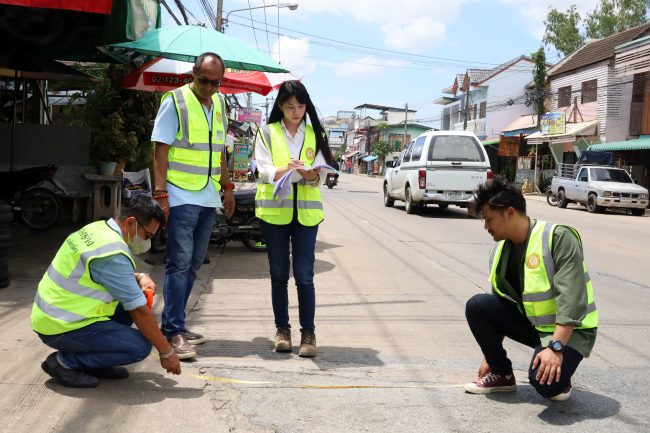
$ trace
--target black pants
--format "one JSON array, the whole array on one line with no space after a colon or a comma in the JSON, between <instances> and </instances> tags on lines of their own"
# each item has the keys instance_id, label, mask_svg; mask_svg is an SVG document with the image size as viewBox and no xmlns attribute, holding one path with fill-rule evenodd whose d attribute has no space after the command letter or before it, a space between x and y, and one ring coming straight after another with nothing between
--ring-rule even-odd
<instances>
[{"instance_id":1,"label":"black pants","mask_svg":"<svg viewBox=\"0 0 650 433\"><path fill-rule=\"evenodd\" d=\"M502 342L504 336L535 349L534 350L528 373L530 382L540 395L547 398L559 394L571 383L571 379L583 357L579 352L569 347L565 348L559 383L554 381L551 385L541 384L535 379L537 369L532 370L532 363L537 353L544 349L541 344L537 331L523 314L516 307L512 302L495 295L487 294L478 294L469 299L466 305L466 317L470 328L483 353L493 373L507 374L512 372L512 363L508 358Z\"/></svg>"}]
</instances>

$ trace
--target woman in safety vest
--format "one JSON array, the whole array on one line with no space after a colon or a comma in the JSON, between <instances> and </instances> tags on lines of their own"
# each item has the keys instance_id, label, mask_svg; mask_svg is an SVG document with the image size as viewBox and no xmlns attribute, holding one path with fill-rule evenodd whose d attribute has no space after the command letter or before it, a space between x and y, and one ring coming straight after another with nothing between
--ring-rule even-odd
<instances>
[{"instance_id":1,"label":"woman in safety vest","mask_svg":"<svg viewBox=\"0 0 650 433\"><path fill-rule=\"evenodd\" d=\"M262 221L263 232L267 246L272 288L272 302L277 330L275 337L274 350L278 352L292 352L288 307L288 285L290 266L290 249L293 263L293 272L298 292L301 339L299 357L312 357L316 356L316 346L314 318L315 314L315 290L313 281L316 239L318 226L324 217L319 184L320 180L319 171L310 167L319 164L330 164L333 160L324 129L319 120L316 110L304 85L298 81L286 81L280 88L267 125L258 131L255 149L255 156L260 177L256 198L256 214ZM290 193L284 197L274 195L275 182L294 169ZM306 121L306 113L310 119L310 125Z\"/></svg>"}]
</instances>

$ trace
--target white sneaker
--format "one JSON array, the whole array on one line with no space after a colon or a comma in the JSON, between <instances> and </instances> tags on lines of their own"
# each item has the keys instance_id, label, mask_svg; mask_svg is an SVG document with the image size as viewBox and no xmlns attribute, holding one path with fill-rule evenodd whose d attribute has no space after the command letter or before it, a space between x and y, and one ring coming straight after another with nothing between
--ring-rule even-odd
<instances>
[{"instance_id":1,"label":"white sneaker","mask_svg":"<svg viewBox=\"0 0 650 433\"><path fill-rule=\"evenodd\" d=\"M571 396L572 391L572 387L570 384L563 392L555 396L549 398L550 400L558 402L562 402L568 400Z\"/></svg>"}]
</instances>

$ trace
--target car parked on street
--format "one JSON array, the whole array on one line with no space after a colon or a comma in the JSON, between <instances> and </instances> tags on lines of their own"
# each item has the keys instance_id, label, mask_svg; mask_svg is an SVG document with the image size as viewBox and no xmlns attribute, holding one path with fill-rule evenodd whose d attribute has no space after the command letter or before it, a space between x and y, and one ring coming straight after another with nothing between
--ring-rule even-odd
<instances>
[{"instance_id":1,"label":"car parked on street","mask_svg":"<svg viewBox=\"0 0 650 433\"><path fill-rule=\"evenodd\" d=\"M474 133L463 131L435 131L431 130L418 136L394 162L388 162L383 184L384 206L391 207L397 199L405 202L405 209L408 214L413 214L420 208L429 204L436 204L443 209L451 205L466 207L471 203L474 190L480 184L493 177L487 152Z\"/></svg>"},{"instance_id":2,"label":"car parked on street","mask_svg":"<svg viewBox=\"0 0 650 433\"><path fill-rule=\"evenodd\" d=\"M551 183L551 190L557 197L559 208L566 208L569 203L580 203L586 206L588 212L593 213L601 212L607 208L629 209L634 216L643 216L648 205L648 189L636 184L624 169L611 166L591 165L574 166L565 164L558 164L558 175L554 176Z\"/></svg>"}]
</instances>

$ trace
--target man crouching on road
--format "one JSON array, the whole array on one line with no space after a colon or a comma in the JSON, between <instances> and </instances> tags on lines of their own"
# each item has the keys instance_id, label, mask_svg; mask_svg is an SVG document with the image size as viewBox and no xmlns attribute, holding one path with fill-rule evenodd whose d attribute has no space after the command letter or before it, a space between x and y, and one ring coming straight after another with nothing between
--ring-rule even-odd
<instances>
[{"instance_id":1,"label":"man crouching on road","mask_svg":"<svg viewBox=\"0 0 650 433\"><path fill-rule=\"evenodd\" d=\"M476 294L466 303L466 317L470 328L484 355L476 382L465 385L465 391L474 394L515 391L516 385L511 363L503 346L503 338L507 337L534 349L529 371L529 381L539 394L554 401L564 401L570 397L572 386L571 379L583 357L589 356L597 337L598 313L595 306L592 286L583 257L582 243L578 232L570 227L530 219L526 214L526 203L521 191L501 178L487 181L474 192L476 214L484 221L484 227L497 243L493 248L490 257L490 278L493 294Z\"/></svg>"},{"instance_id":2,"label":"man crouching on road","mask_svg":"<svg viewBox=\"0 0 650 433\"><path fill-rule=\"evenodd\" d=\"M146 273L134 273L135 265L132 254L142 254L150 248L150 240L164 220L162 210L151 197L138 194L121 207L119 218L94 222L71 234L63 243L39 284L31 315L32 326L44 343L58 351L49 355L41 365L43 370L64 387L90 388L98 386L98 378L122 379L128 377L128 370L120 366L141 361L151 353L152 344L160 353L160 364L168 373L181 374L180 362L173 349L161 332L148 305L142 290L149 288L155 290L155 284ZM130 327L135 322L137 329Z\"/></svg>"}]
</instances>

